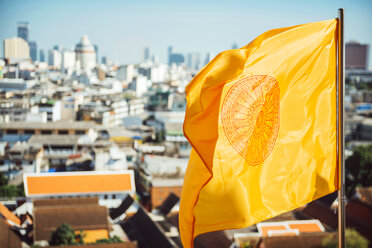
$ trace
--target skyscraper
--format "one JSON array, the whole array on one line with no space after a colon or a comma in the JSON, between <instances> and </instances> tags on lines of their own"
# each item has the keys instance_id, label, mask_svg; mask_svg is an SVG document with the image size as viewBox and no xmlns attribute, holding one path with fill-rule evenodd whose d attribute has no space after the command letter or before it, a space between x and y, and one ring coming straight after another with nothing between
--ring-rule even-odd
<instances>
[{"instance_id":1,"label":"skyscraper","mask_svg":"<svg viewBox=\"0 0 372 248\"><path fill-rule=\"evenodd\" d=\"M173 50L172 46L169 46L168 49L168 63L169 67L171 64L171 56L173 52Z\"/></svg>"},{"instance_id":2,"label":"skyscraper","mask_svg":"<svg viewBox=\"0 0 372 248\"><path fill-rule=\"evenodd\" d=\"M23 39L28 42L29 32L29 23L27 22L19 22L18 24L17 35L18 37Z\"/></svg>"},{"instance_id":3,"label":"skyscraper","mask_svg":"<svg viewBox=\"0 0 372 248\"><path fill-rule=\"evenodd\" d=\"M144 50L144 54L143 61L149 61L150 59L150 51L149 47L145 47Z\"/></svg>"},{"instance_id":4,"label":"skyscraper","mask_svg":"<svg viewBox=\"0 0 372 248\"><path fill-rule=\"evenodd\" d=\"M368 56L369 48L367 44L361 44L357 42L350 42L345 44L345 67L346 69L367 70L368 66Z\"/></svg>"},{"instance_id":5,"label":"skyscraper","mask_svg":"<svg viewBox=\"0 0 372 248\"><path fill-rule=\"evenodd\" d=\"M42 49L40 49L39 56L39 61L42 62L46 62L45 59L45 51Z\"/></svg>"},{"instance_id":6,"label":"skyscraper","mask_svg":"<svg viewBox=\"0 0 372 248\"><path fill-rule=\"evenodd\" d=\"M28 42L30 49L30 56L33 62L37 61L37 43L35 41L32 41Z\"/></svg>"},{"instance_id":7,"label":"skyscraper","mask_svg":"<svg viewBox=\"0 0 372 248\"><path fill-rule=\"evenodd\" d=\"M98 45L94 45L94 49L96 54L96 62L98 65L99 61L98 49Z\"/></svg>"}]
</instances>

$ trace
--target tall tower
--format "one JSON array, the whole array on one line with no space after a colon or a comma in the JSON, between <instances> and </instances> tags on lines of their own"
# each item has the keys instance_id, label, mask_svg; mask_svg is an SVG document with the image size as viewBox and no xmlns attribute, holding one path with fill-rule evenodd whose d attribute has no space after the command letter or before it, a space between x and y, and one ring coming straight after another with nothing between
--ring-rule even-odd
<instances>
[{"instance_id":1,"label":"tall tower","mask_svg":"<svg viewBox=\"0 0 372 248\"><path fill-rule=\"evenodd\" d=\"M168 65L170 66L172 61L171 57L173 52L173 50L172 46L169 46L168 49Z\"/></svg>"},{"instance_id":2,"label":"tall tower","mask_svg":"<svg viewBox=\"0 0 372 248\"><path fill-rule=\"evenodd\" d=\"M18 25L17 31L17 35L18 37L23 39L28 42L29 34L29 23L27 22L19 22Z\"/></svg>"},{"instance_id":3,"label":"tall tower","mask_svg":"<svg viewBox=\"0 0 372 248\"><path fill-rule=\"evenodd\" d=\"M149 61L150 59L150 48L149 47L145 47L144 50L144 61Z\"/></svg>"},{"instance_id":4,"label":"tall tower","mask_svg":"<svg viewBox=\"0 0 372 248\"><path fill-rule=\"evenodd\" d=\"M75 49L76 55L76 60L80 62L81 67L83 70L88 69L93 69L96 65L96 54L94 46L91 43L87 35L83 35L80 42L76 45Z\"/></svg>"}]
</instances>

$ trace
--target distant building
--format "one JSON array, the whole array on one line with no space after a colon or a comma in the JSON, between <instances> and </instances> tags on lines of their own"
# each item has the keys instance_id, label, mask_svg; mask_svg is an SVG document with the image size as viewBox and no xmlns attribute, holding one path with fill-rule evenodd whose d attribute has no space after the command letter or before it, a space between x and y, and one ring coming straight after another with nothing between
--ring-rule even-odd
<instances>
[{"instance_id":1,"label":"distant building","mask_svg":"<svg viewBox=\"0 0 372 248\"><path fill-rule=\"evenodd\" d=\"M45 57L45 51L42 49L40 49L39 54L39 61L42 62L46 62Z\"/></svg>"},{"instance_id":2,"label":"distant building","mask_svg":"<svg viewBox=\"0 0 372 248\"><path fill-rule=\"evenodd\" d=\"M171 56L173 52L173 48L174 47L170 46L168 48L168 64L170 67L171 63Z\"/></svg>"},{"instance_id":3,"label":"distant building","mask_svg":"<svg viewBox=\"0 0 372 248\"><path fill-rule=\"evenodd\" d=\"M30 50L30 56L33 62L37 61L37 43L35 41L31 41L27 44L29 44Z\"/></svg>"},{"instance_id":4,"label":"distant building","mask_svg":"<svg viewBox=\"0 0 372 248\"><path fill-rule=\"evenodd\" d=\"M19 22L18 25L17 31L17 35L20 39L21 38L27 42L28 42L29 32L29 23L27 22Z\"/></svg>"},{"instance_id":5,"label":"distant building","mask_svg":"<svg viewBox=\"0 0 372 248\"><path fill-rule=\"evenodd\" d=\"M169 63L170 65L174 64L179 65L183 64L185 61L184 55L183 55L179 53L172 53L169 57Z\"/></svg>"},{"instance_id":6,"label":"distant building","mask_svg":"<svg viewBox=\"0 0 372 248\"><path fill-rule=\"evenodd\" d=\"M149 47L145 47L144 50L144 54L143 61L147 61L150 60L150 48Z\"/></svg>"},{"instance_id":7,"label":"distant building","mask_svg":"<svg viewBox=\"0 0 372 248\"><path fill-rule=\"evenodd\" d=\"M53 49L54 50L49 50L48 55L48 65L52 67L53 69L57 70L61 69L62 61L62 56L60 51Z\"/></svg>"},{"instance_id":8,"label":"distant building","mask_svg":"<svg viewBox=\"0 0 372 248\"><path fill-rule=\"evenodd\" d=\"M85 70L88 69L93 69L96 65L96 55L95 48L91 43L87 35L83 35L80 41L75 47L76 59L79 63L80 62L81 69Z\"/></svg>"},{"instance_id":9,"label":"distant building","mask_svg":"<svg viewBox=\"0 0 372 248\"><path fill-rule=\"evenodd\" d=\"M368 68L368 58L369 46L366 44L361 44L357 42L350 42L345 44L345 67L346 69L359 70L367 70Z\"/></svg>"},{"instance_id":10,"label":"distant building","mask_svg":"<svg viewBox=\"0 0 372 248\"><path fill-rule=\"evenodd\" d=\"M66 50L62 52L62 63L61 67L63 71L66 70L70 70L74 68L75 66L76 59L76 55L74 51L70 51Z\"/></svg>"},{"instance_id":11,"label":"distant building","mask_svg":"<svg viewBox=\"0 0 372 248\"><path fill-rule=\"evenodd\" d=\"M208 64L210 61L210 53L207 53L205 58L204 65Z\"/></svg>"},{"instance_id":12,"label":"distant building","mask_svg":"<svg viewBox=\"0 0 372 248\"><path fill-rule=\"evenodd\" d=\"M8 59L28 59L30 56L30 49L29 45L24 39L20 38L11 38L9 39L5 39L4 42L4 57Z\"/></svg>"},{"instance_id":13,"label":"distant building","mask_svg":"<svg viewBox=\"0 0 372 248\"><path fill-rule=\"evenodd\" d=\"M101 63L105 65L107 65L107 57L105 56L103 56L101 60Z\"/></svg>"},{"instance_id":14,"label":"distant building","mask_svg":"<svg viewBox=\"0 0 372 248\"><path fill-rule=\"evenodd\" d=\"M238 49L239 48L237 44L235 43L232 45L232 49Z\"/></svg>"},{"instance_id":15,"label":"distant building","mask_svg":"<svg viewBox=\"0 0 372 248\"><path fill-rule=\"evenodd\" d=\"M98 45L94 45L94 49L96 54L96 61L97 65L99 62L99 57L98 53L99 55L98 50Z\"/></svg>"}]
</instances>

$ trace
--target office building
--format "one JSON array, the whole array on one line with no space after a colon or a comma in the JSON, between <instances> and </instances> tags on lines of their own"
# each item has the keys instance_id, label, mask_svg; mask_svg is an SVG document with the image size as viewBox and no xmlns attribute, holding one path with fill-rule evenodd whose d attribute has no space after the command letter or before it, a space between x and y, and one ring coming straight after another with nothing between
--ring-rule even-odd
<instances>
[{"instance_id":1,"label":"office building","mask_svg":"<svg viewBox=\"0 0 372 248\"><path fill-rule=\"evenodd\" d=\"M29 32L29 23L27 22L19 22L18 25L17 33L17 37L24 39L27 43L28 42Z\"/></svg>"},{"instance_id":2,"label":"office building","mask_svg":"<svg viewBox=\"0 0 372 248\"><path fill-rule=\"evenodd\" d=\"M62 60L62 56L60 52L57 50L52 49L54 50L49 50L48 57L48 65L52 67L53 69L57 70L61 69Z\"/></svg>"},{"instance_id":3,"label":"office building","mask_svg":"<svg viewBox=\"0 0 372 248\"><path fill-rule=\"evenodd\" d=\"M145 47L144 50L144 54L143 61L149 61L150 59L150 51L149 47Z\"/></svg>"},{"instance_id":4,"label":"office building","mask_svg":"<svg viewBox=\"0 0 372 248\"><path fill-rule=\"evenodd\" d=\"M346 69L355 70L367 70L368 68L368 56L369 48L367 44L361 44L357 42L350 42L345 44L345 67Z\"/></svg>"},{"instance_id":5,"label":"office building","mask_svg":"<svg viewBox=\"0 0 372 248\"><path fill-rule=\"evenodd\" d=\"M39 61L42 62L46 62L45 57L45 51L42 49L40 49L39 54Z\"/></svg>"},{"instance_id":6,"label":"office building","mask_svg":"<svg viewBox=\"0 0 372 248\"><path fill-rule=\"evenodd\" d=\"M98 64L99 63L99 59L98 46L96 45L94 45L94 48L96 56L96 63Z\"/></svg>"},{"instance_id":7,"label":"office building","mask_svg":"<svg viewBox=\"0 0 372 248\"><path fill-rule=\"evenodd\" d=\"M20 38L11 38L9 39L5 39L4 42L4 57L8 59L28 59L30 56L30 48L28 44L24 39Z\"/></svg>"},{"instance_id":8,"label":"office building","mask_svg":"<svg viewBox=\"0 0 372 248\"><path fill-rule=\"evenodd\" d=\"M31 41L27 44L29 44L30 50L30 56L33 62L37 61L37 43L35 41Z\"/></svg>"},{"instance_id":9,"label":"office building","mask_svg":"<svg viewBox=\"0 0 372 248\"><path fill-rule=\"evenodd\" d=\"M80 63L81 68L82 70L93 69L96 65L96 54L94 46L91 43L87 35L83 35L80 42L76 45L75 49L76 57L77 62Z\"/></svg>"},{"instance_id":10,"label":"office building","mask_svg":"<svg viewBox=\"0 0 372 248\"><path fill-rule=\"evenodd\" d=\"M173 52L173 50L172 46L169 46L168 49L168 63L169 67L171 64L171 56Z\"/></svg>"}]
</instances>

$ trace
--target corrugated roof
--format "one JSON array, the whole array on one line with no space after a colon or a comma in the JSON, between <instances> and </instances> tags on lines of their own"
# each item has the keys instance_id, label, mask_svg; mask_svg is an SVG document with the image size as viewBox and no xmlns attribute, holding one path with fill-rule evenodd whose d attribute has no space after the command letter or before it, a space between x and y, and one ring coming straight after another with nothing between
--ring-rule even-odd
<instances>
[{"instance_id":1,"label":"corrugated roof","mask_svg":"<svg viewBox=\"0 0 372 248\"><path fill-rule=\"evenodd\" d=\"M6 222L1 218L0 219L0 247L13 248L21 248L22 246L22 244L18 236L12 231L10 226L8 226Z\"/></svg>"},{"instance_id":2,"label":"corrugated roof","mask_svg":"<svg viewBox=\"0 0 372 248\"><path fill-rule=\"evenodd\" d=\"M87 130L91 128L95 128L96 126L97 125L93 122L85 121L59 121L55 122L48 122L44 123L38 122L13 122L1 123L0 125L0 129L24 129L29 130L31 129L42 130L67 129L72 130Z\"/></svg>"},{"instance_id":3,"label":"corrugated roof","mask_svg":"<svg viewBox=\"0 0 372 248\"><path fill-rule=\"evenodd\" d=\"M76 145L81 135L32 135L28 142L29 145Z\"/></svg>"},{"instance_id":4,"label":"corrugated roof","mask_svg":"<svg viewBox=\"0 0 372 248\"><path fill-rule=\"evenodd\" d=\"M82 206L74 205L61 205L63 206L39 207L34 208L34 240L50 240L51 235L52 231L56 230L59 226L65 223L69 224L73 230L93 230L102 229L109 230L107 218L107 210L105 207L96 205L80 205Z\"/></svg>"},{"instance_id":5,"label":"corrugated roof","mask_svg":"<svg viewBox=\"0 0 372 248\"><path fill-rule=\"evenodd\" d=\"M46 207L51 206L70 205L98 205L98 197L81 197L77 198L71 198L51 199L42 199L34 200L33 203L34 207Z\"/></svg>"},{"instance_id":6,"label":"corrugated roof","mask_svg":"<svg viewBox=\"0 0 372 248\"><path fill-rule=\"evenodd\" d=\"M134 192L135 191L133 170L126 170L128 171L98 172L68 172L32 174L24 174L25 195L29 197L38 196L70 195L89 194Z\"/></svg>"}]
</instances>

